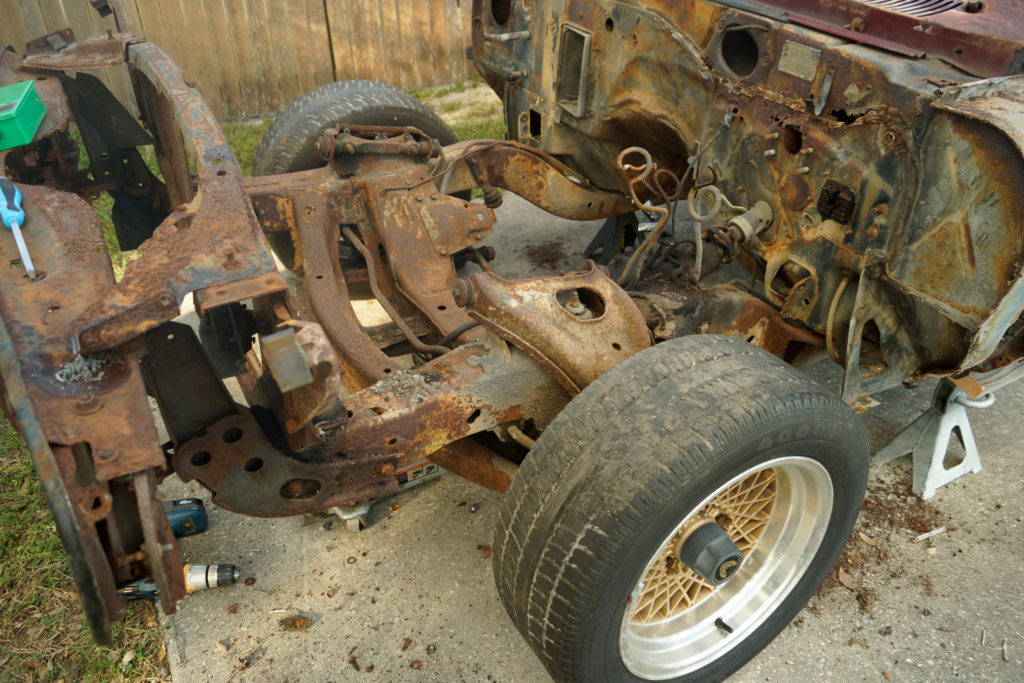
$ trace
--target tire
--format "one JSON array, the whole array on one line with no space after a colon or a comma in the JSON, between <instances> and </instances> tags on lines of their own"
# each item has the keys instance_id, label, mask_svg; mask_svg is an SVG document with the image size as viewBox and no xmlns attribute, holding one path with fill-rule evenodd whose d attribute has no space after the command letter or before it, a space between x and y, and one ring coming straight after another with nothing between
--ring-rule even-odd
<instances>
[{"instance_id":1,"label":"tire","mask_svg":"<svg viewBox=\"0 0 1024 683\"><path fill-rule=\"evenodd\" d=\"M300 97L277 115L261 141L255 154L253 168L254 175L266 175L296 172L325 165L314 146L324 130L344 123L361 125L413 126L445 145L458 141L455 133L429 108L411 96L388 84L367 80L350 80L331 83L319 87Z\"/></svg>"},{"instance_id":2,"label":"tire","mask_svg":"<svg viewBox=\"0 0 1024 683\"><path fill-rule=\"evenodd\" d=\"M605 681L652 680L708 681L724 679L758 653L789 623L819 586L838 557L855 522L867 486L868 442L861 421L839 398L760 349L734 338L697 334L669 341L635 355L601 377L570 402L535 443L503 500L495 536L494 572L498 590L508 614L556 680ZM743 554L742 566L720 586L705 585L679 558L679 549L701 525L726 530Z\"/></svg>"},{"instance_id":3,"label":"tire","mask_svg":"<svg viewBox=\"0 0 1024 683\"><path fill-rule=\"evenodd\" d=\"M359 125L413 126L445 145L456 143L457 137L450 127L425 105L406 93L388 84L369 80L349 80L325 84L301 96L277 115L264 135L254 155L253 174L257 176L297 172L326 165L316 149L317 141L325 130L345 123ZM267 240L286 268L292 269L295 261L295 248L290 235L285 233L267 233Z\"/></svg>"}]
</instances>

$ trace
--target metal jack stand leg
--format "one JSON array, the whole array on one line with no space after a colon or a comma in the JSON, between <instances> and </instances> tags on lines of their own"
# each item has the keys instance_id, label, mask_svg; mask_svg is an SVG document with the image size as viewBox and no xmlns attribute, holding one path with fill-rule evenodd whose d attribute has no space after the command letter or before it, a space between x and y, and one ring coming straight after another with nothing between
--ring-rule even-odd
<instances>
[{"instance_id":1,"label":"metal jack stand leg","mask_svg":"<svg viewBox=\"0 0 1024 683\"><path fill-rule=\"evenodd\" d=\"M965 407L984 408L994 403L994 396L990 393L975 400L969 398L963 391L947 380L942 380L934 392L931 408L906 428L872 458L872 464L880 465L907 454L912 454L913 478L913 492L924 499L931 498L939 488L967 474L980 472L982 468L977 447ZM965 457L961 462L949 468L943 464L952 435L957 435L965 451Z\"/></svg>"}]
</instances>

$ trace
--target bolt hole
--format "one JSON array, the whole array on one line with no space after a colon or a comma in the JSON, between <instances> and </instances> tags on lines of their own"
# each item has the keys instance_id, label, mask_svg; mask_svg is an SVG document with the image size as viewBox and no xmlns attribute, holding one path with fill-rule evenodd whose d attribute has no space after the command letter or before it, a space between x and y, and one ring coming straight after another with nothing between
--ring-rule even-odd
<instances>
[{"instance_id":1,"label":"bolt hole","mask_svg":"<svg viewBox=\"0 0 1024 683\"><path fill-rule=\"evenodd\" d=\"M390 368L384 368L383 372L386 374L390 374L392 371L392 369Z\"/></svg>"},{"instance_id":2,"label":"bolt hole","mask_svg":"<svg viewBox=\"0 0 1024 683\"><path fill-rule=\"evenodd\" d=\"M47 308L47 312L52 313L60 310L61 307L59 305L55 305Z\"/></svg>"},{"instance_id":3,"label":"bolt hole","mask_svg":"<svg viewBox=\"0 0 1024 683\"><path fill-rule=\"evenodd\" d=\"M316 277L315 275L315 279L320 280L324 279L324 276L322 275L317 275Z\"/></svg>"},{"instance_id":4,"label":"bolt hole","mask_svg":"<svg viewBox=\"0 0 1024 683\"><path fill-rule=\"evenodd\" d=\"M439 305L436 310L443 311L447 310L447 307L444 305Z\"/></svg>"},{"instance_id":5,"label":"bolt hole","mask_svg":"<svg viewBox=\"0 0 1024 683\"><path fill-rule=\"evenodd\" d=\"M615 342L612 344L613 350L614 348L617 352L618 351L622 349L621 345L617 342Z\"/></svg>"},{"instance_id":6,"label":"bolt hole","mask_svg":"<svg viewBox=\"0 0 1024 683\"><path fill-rule=\"evenodd\" d=\"M235 427L227 429L223 434L222 438L225 443L235 443L241 440L243 432L240 428Z\"/></svg>"},{"instance_id":7,"label":"bolt hole","mask_svg":"<svg viewBox=\"0 0 1024 683\"><path fill-rule=\"evenodd\" d=\"M612 18L608 18L605 23L605 27L606 31L611 32L614 30L615 24Z\"/></svg>"},{"instance_id":8,"label":"bolt hole","mask_svg":"<svg viewBox=\"0 0 1024 683\"><path fill-rule=\"evenodd\" d=\"M347 416L348 418L352 418L354 415L353 411L349 410L348 412L347 410Z\"/></svg>"},{"instance_id":9,"label":"bolt hole","mask_svg":"<svg viewBox=\"0 0 1024 683\"><path fill-rule=\"evenodd\" d=\"M472 424L480 417L481 413L480 409L476 409L467 419L467 423Z\"/></svg>"},{"instance_id":10,"label":"bolt hole","mask_svg":"<svg viewBox=\"0 0 1024 683\"><path fill-rule=\"evenodd\" d=\"M387 442L388 445L391 446L395 445L397 443L397 439L395 438L389 438Z\"/></svg>"},{"instance_id":11,"label":"bolt hole","mask_svg":"<svg viewBox=\"0 0 1024 683\"><path fill-rule=\"evenodd\" d=\"M95 497L92 502L91 509L94 510L98 510L102 505L102 499L99 497Z\"/></svg>"},{"instance_id":12,"label":"bolt hole","mask_svg":"<svg viewBox=\"0 0 1024 683\"><path fill-rule=\"evenodd\" d=\"M222 177L226 175L226 171L224 170L220 170L215 174L219 177Z\"/></svg>"},{"instance_id":13,"label":"bolt hole","mask_svg":"<svg viewBox=\"0 0 1024 683\"><path fill-rule=\"evenodd\" d=\"M257 457L256 458L252 458L247 461L244 466L245 471L252 473L259 471L263 466L263 460Z\"/></svg>"},{"instance_id":14,"label":"bolt hole","mask_svg":"<svg viewBox=\"0 0 1024 683\"><path fill-rule=\"evenodd\" d=\"M810 306L811 302L809 298L803 298L801 304L805 307Z\"/></svg>"},{"instance_id":15,"label":"bolt hole","mask_svg":"<svg viewBox=\"0 0 1024 683\"><path fill-rule=\"evenodd\" d=\"M797 154L803 148L803 138L801 132L795 127L791 126L787 126L783 129L782 138L782 143L785 150L791 154Z\"/></svg>"},{"instance_id":16,"label":"bolt hole","mask_svg":"<svg viewBox=\"0 0 1024 683\"><path fill-rule=\"evenodd\" d=\"M280 495L287 500L307 500L313 498L320 492L321 488L320 482L310 479L293 479L286 482L281 486Z\"/></svg>"},{"instance_id":17,"label":"bolt hole","mask_svg":"<svg viewBox=\"0 0 1024 683\"><path fill-rule=\"evenodd\" d=\"M510 18L511 8L511 0L493 0L491 4L492 17L497 24L502 25L507 24Z\"/></svg>"},{"instance_id":18,"label":"bolt hole","mask_svg":"<svg viewBox=\"0 0 1024 683\"><path fill-rule=\"evenodd\" d=\"M209 452L201 451L192 455L190 459L191 464L196 467L201 467L207 465L211 460L211 455Z\"/></svg>"}]
</instances>

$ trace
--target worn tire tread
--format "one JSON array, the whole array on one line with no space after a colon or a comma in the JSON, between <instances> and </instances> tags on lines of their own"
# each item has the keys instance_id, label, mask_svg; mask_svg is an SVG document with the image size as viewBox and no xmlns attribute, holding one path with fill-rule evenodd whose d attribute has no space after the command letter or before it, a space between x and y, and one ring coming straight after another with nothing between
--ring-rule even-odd
<instances>
[{"instance_id":1,"label":"worn tire tread","mask_svg":"<svg viewBox=\"0 0 1024 683\"><path fill-rule=\"evenodd\" d=\"M503 503L495 535L494 573L498 591L511 617L556 680L569 680L579 668L579 653L567 644L578 641L589 614L585 596L598 577L607 575L629 537L657 511L661 500L707 466L718 448L780 416L798 413L845 417L853 433L864 433L858 419L833 393L817 385L780 360L740 340L701 334L671 341L632 357L594 382L556 418L539 439L521 467ZM652 434L651 442L622 448L639 434Z\"/></svg>"}]
</instances>

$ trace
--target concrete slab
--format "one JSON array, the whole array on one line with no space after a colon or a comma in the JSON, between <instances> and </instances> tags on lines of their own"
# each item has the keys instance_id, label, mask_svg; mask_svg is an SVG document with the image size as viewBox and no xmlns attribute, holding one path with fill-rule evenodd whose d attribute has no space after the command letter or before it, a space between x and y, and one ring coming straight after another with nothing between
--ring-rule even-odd
<instances>
[{"instance_id":1,"label":"concrete slab","mask_svg":"<svg viewBox=\"0 0 1024 683\"><path fill-rule=\"evenodd\" d=\"M233 563L256 582L193 594L181 603L178 613L166 621L171 672L179 681L547 681L548 675L507 618L493 587L489 546L500 497L448 474L440 479L376 504L367 529L348 533L338 518L316 517L264 520L247 518L210 506L210 531L181 541L187 560L198 563ZM837 568L798 618L776 641L731 679L737 681L821 681L1024 680L1024 483L1019 415L1024 414L1023 386L1003 390L993 408L970 411L985 470L941 490L934 499L923 503L910 493L908 464L896 463L872 470L868 500L842 560L842 582ZM596 224L569 226L524 208L521 201L509 196L493 243L500 252L494 267L510 276L542 275L581 266L572 249L596 230ZM891 391L864 418L875 451L927 407L933 386L927 382L915 388ZM167 499L194 495L209 501L209 493L171 477L160 490ZM808 371L819 380L838 387L836 367L821 363ZM309 618L305 631L284 630L285 617ZM924 543L913 542L920 531L942 526L948 530Z\"/></svg>"}]
</instances>

